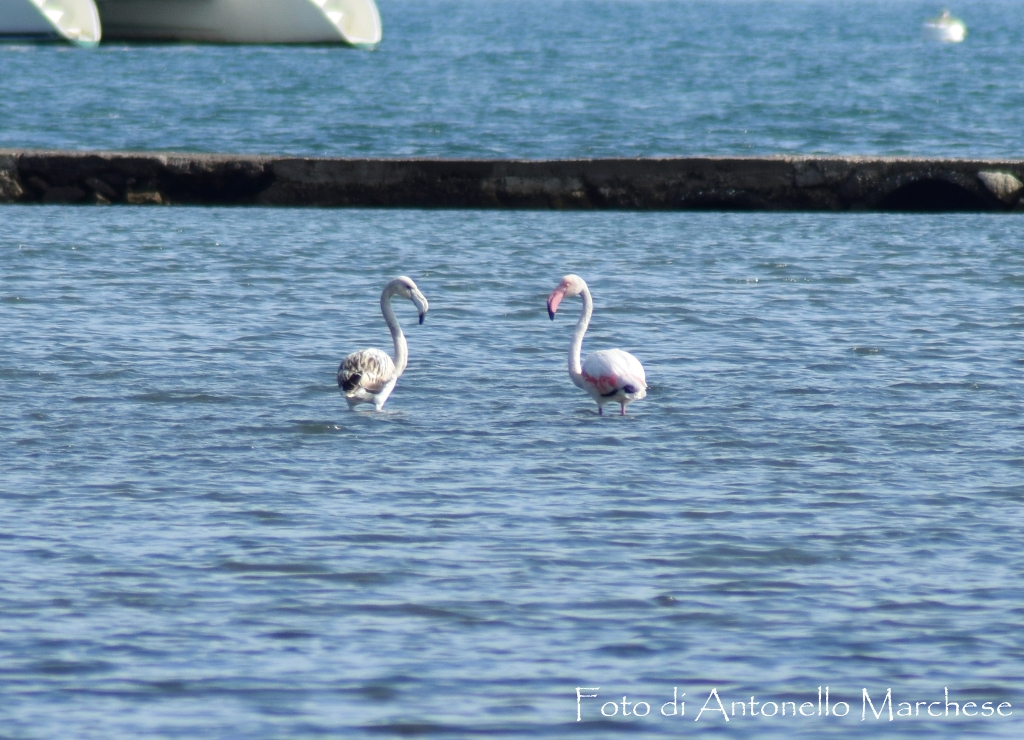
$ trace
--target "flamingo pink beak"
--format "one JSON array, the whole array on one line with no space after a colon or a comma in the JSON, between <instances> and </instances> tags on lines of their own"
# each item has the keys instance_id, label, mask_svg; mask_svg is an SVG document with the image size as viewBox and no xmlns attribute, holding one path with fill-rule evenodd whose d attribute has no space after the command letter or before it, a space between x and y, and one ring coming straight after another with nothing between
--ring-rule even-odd
<instances>
[{"instance_id":1,"label":"flamingo pink beak","mask_svg":"<svg viewBox=\"0 0 1024 740\"><path fill-rule=\"evenodd\" d=\"M567 288L566 284L560 284L549 296L547 303L549 318L553 321L558 307L565 295Z\"/></svg>"}]
</instances>

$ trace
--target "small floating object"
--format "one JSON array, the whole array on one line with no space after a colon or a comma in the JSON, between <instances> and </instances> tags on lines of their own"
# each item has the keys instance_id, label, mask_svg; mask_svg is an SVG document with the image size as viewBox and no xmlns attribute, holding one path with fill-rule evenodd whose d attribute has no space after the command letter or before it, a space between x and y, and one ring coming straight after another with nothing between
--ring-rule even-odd
<instances>
[{"instance_id":1,"label":"small floating object","mask_svg":"<svg viewBox=\"0 0 1024 740\"><path fill-rule=\"evenodd\" d=\"M0 37L46 40L64 40L83 47L93 47L99 43L101 36L101 25L99 16L93 0L0 0Z\"/></svg>"},{"instance_id":2,"label":"small floating object","mask_svg":"<svg viewBox=\"0 0 1024 740\"><path fill-rule=\"evenodd\" d=\"M925 22L923 28L926 36L935 41L946 43L958 43L963 41L967 33L966 25L960 20L950 15L948 11L944 10L939 17L931 19Z\"/></svg>"}]
</instances>

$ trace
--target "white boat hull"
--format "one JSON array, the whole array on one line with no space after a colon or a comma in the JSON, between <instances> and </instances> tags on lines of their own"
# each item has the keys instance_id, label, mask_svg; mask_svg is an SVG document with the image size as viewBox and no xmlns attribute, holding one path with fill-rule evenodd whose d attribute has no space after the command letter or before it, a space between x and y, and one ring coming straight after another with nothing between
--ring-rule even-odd
<instances>
[{"instance_id":1,"label":"white boat hull","mask_svg":"<svg viewBox=\"0 0 1024 740\"><path fill-rule=\"evenodd\" d=\"M101 27L99 16L92 0L0 0L0 37L11 37L49 39L63 39L82 46L94 46L100 41Z\"/></svg>"},{"instance_id":2,"label":"white boat hull","mask_svg":"<svg viewBox=\"0 0 1024 740\"><path fill-rule=\"evenodd\" d=\"M194 41L224 43L343 43L372 48L382 39L380 18L374 0L97 0L106 39L135 40Z\"/></svg>"},{"instance_id":3,"label":"white boat hull","mask_svg":"<svg viewBox=\"0 0 1024 740\"><path fill-rule=\"evenodd\" d=\"M345 43L361 48L375 48L382 38L381 19L374 0L94 0L0 0L0 36L32 38L63 38L83 46L94 45L103 37L108 40L187 41L223 43Z\"/></svg>"}]
</instances>

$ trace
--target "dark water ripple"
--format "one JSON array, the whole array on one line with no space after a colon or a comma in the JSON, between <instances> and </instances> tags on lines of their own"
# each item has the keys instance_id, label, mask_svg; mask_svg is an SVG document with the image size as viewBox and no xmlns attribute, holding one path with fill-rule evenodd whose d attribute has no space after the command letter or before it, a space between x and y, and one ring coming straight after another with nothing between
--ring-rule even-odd
<instances>
[{"instance_id":1,"label":"dark water ripple","mask_svg":"<svg viewBox=\"0 0 1024 740\"><path fill-rule=\"evenodd\" d=\"M607 214L176 209L108 210L6 207L0 238L0 466L1 471L0 736L22 738L564 735L575 731L573 689L583 685L660 704L676 685L694 702L716 685L724 697L807 701L825 684L854 706L849 718L734 721L728 731L742 737L877 735L880 725L859 722L861 686L909 701L942 697L1020 702L1022 435L1022 257L1016 218L978 216ZM543 300L560 275L572 269L588 277L598 305L588 347L622 346L646 363L652 392L628 417L602 417L565 376L565 352L576 306L549 322ZM383 414L348 412L333 383L338 359L353 348L388 342L376 303L382 282L398 272L414 275L432 302L427 324L408 327L412 362ZM1018 716L1001 720L885 723L886 737L1019 736ZM592 706L587 736L680 734L667 718L602 722Z\"/></svg>"}]
</instances>

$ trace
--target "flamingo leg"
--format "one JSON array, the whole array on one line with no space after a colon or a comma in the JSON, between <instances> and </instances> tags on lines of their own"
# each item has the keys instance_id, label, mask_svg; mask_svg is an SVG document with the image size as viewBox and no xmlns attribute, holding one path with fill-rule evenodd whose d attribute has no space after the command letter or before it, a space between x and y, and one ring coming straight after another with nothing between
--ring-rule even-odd
<instances>
[{"instance_id":1,"label":"flamingo leg","mask_svg":"<svg viewBox=\"0 0 1024 740\"><path fill-rule=\"evenodd\" d=\"M625 402L620 404L621 408L621 412L620 415L625 416L626 414L626 406Z\"/></svg>"},{"instance_id":2,"label":"flamingo leg","mask_svg":"<svg viewBox=\"0 0 1024 740\"><path fill-rule=\"evenodd\" d=\"M603 415L603 407L599 405L599 415Z\"/></svg>"}]
</instances>

